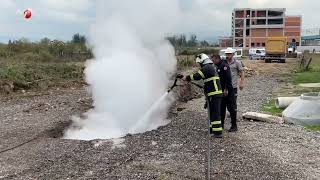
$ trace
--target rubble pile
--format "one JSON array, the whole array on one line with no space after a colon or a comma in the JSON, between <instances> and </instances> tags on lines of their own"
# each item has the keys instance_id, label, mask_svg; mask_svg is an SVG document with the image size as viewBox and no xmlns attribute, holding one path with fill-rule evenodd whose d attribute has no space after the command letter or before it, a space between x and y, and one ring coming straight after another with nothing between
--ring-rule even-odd
<instances>
[{"instance_id":1,"label":"rubble pile","mask_svg":"<svg viewBox=\"0 0 320 180\"><path fill-rule=\"evenodd\" d=\"M250 77L256 75L256 71L250 68L246 67L244 68L245 72L245 75L246 77Z\"/></svg>"}]
</instances>

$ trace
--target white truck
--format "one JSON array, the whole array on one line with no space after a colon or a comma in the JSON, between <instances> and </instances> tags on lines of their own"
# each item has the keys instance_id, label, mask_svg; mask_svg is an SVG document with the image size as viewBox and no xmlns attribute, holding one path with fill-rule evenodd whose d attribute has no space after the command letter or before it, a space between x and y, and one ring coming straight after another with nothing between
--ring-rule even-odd
<instances>
[{"instance_id":1,"label":"white truck","mask_svg":"<svg viewBox=\"0 0 320 180\"><path fill-rule=\"evenodd\" d=\"M235 51L234 57L239 60L241 60L243 57L243 49L233 49L234 53ZM228 49L224 49L220 50L219 54L221 58L222 59L226 59L226 57L225 53L227 50Z\"/></svg>"},{"instance_id":2,"label":"white truck","mask_svg":"<svg viewBox=\"0 0 320 180\"><path fill-rule=\"evenodd\" d=\"M250 48L249 51L249 59L252 60L264 60L266 55L266 51L265 48Z\"/></svg>"}]
</instances>

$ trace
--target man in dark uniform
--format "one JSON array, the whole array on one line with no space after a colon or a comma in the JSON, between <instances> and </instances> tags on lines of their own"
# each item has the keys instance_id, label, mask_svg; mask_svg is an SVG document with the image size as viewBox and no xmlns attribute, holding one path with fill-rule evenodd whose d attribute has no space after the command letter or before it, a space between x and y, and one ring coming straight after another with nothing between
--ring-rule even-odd
<instances>
[{"instance_id":1,"label":"man in dark uniform","mask_svg":"<svg viewBox=\"0 0 320 180\"><path fill-rule=\"evenodd\" d=\"M237 113L234 106L235 102L234 103L235 95L234 90L232 84L232 78L230 68L228 64L226 62L222 61L219 55L216 55L212 56L212 59L217 68L218 73L220 78L221 87L223 92L223 96L221 104L221 118L222 126L224 129L224 124L226 112L226 107L230 113L231 121L232 125L236 124L237 118Z\"/></svg>"},{"instance_id":2,"label":"man in dark uniform","mask_svg":"<svg viewBox=\"0 0 320 180\"><path fill-rule=\"evenodd\" d=\"M205 54L202 53L196 57L196 62L200 64L201 68L197 73L187 76L184 77L183 80L188 81L194 81L203 80L204 82L204 90L207 101L208 106L208 110L210 121L210 134L212 134L217 138L222 138L222 126L221 121L220 112L222 93L220 82L220 79L211 59Z\"/></svg>"}]
</instances>

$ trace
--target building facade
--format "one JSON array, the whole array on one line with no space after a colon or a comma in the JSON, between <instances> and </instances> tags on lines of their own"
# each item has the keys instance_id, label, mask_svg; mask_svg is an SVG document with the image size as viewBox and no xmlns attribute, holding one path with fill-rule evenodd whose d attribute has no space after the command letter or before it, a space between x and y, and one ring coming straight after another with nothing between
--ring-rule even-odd
<instances>
[{"instance_id":1,"label":"building facade","mask_svg":"<svg viewBox=\"0 0 320 180\"><path fill-rule=\"evenodd\" d=\"M224 47L232 47L233 45L233 37L223 37L219 38L219 47L223 48Z\"/></svg>"},{"instance_id":2,"label":"building facade","mask_svg":"<svg viewBox=\"0 0 320 180\"><path fill-rule=\"evenodd\" d=\"M289 43L294 43L299 46L301 43L301 30L302 16L286 16L286 9L284 8L253 9L247 9L234 9L232 16L232 46L241 48L264 47L266 43L268 37L273 37L286 36Z\"/></svg>"}]
</instances>

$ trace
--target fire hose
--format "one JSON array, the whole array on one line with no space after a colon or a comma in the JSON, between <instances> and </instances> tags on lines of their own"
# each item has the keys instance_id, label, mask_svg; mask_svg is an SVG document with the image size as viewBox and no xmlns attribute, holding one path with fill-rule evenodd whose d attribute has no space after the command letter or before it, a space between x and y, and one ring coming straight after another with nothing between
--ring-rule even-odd
<instances>
[{"instance_id":1,"label":"fire hose","mask_svg":"<svg viewBox=\"0 0 320 180\"><path fill-rule=\"evenodd\" d=\"M211 151L210 144L210 129L208 132L208 138L207 155L207 170L206 179L209 180L211 179L211 175L210 171L211 167L211 156L210 149ZM178 86L183 86L177 84L178 80L183 78L184 76L181 74L177 74L176 76L173 84L167 92L170 93L174 88ZM208 117L210 117L210 112L209 108L207 109L208 105L209 102L207 98L209 97L206 97L206 101L205 108L208 112ZM201 89L203 89L203 86L198 84L191 81L190 83ZM210 118L208 118L209 123L210 125Z\"/></svg>"},{"instance_id":2,"label":"fire hose","mask_svg":"<svg viewBox=\"0 0 320 180\"><path fill-rule=\"evenodd\" d=\"M167 92L169 93L170 92L176 87L178 86L182 86L177 84L178 80L183 78L184 76L181 74L177 74L174 81L173 85L171 86ZM196 86L201 89L203 89L203 86L193 82L188 82Z\"/></svg>"}]
</instances>

